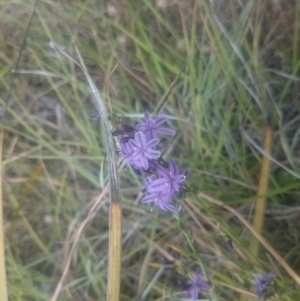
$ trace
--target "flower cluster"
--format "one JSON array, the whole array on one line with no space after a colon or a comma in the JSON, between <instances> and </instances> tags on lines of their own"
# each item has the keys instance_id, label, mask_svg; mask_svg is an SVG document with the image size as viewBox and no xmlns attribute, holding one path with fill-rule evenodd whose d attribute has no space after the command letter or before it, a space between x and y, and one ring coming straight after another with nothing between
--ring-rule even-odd
<instances>
[{"instance_id":1,"label":"flower cluster","mask_svg":"<svg viewBox=\"0 0 300 301\"><path fill-rule=\"evenodd\" d=\"M193 301L197 300L198 298L199 293L207 293L210 289L210 287L205 278L203 274L200 270L197 270L197 271L191 279L191 280L188 285L187 290L187 292L190 296Z\"/></svg>"},{"instance_id":2,"label":"flower cluster","mask_svg":"<svg viewBox=\"0 0 300 301\"><path fill-rule=\"evenodd\" d=\"M154 118L146 111L144 115L144 121L136 125L135 128L128 126L124 126L119 130L115 131L115 135L119 136L120 148L120 152L127 164L128 164L144 173L151 174L145 180L145 192L148 192L143 198L141 202L144 203L152 203L157 207L165 211L169 211L177 214L178 210L172 203L173 198L177 197L183 187L187 173L180 173L178 166L173 160L170 160L168 170L160 164L158 160L161 156L161 153L158 149L159 140L158 136L162 134L171 136L175 135L175 131L161 126L168 119L163 115L159 115Z\"/></svg>"},{"instance_id":3,"label":"flower cluster","mask_svg":"<svg viewBox=\"0 0 300 301\"><path fill-rule=\"evenodd\" d=\"M267 293L269 289L271 280L274 280L272 279L276 278L276 274L272 272L270 272L268 273L260 276L255 279L254 284L257 296L259 297Z\"/></svg>"}]
</instances>

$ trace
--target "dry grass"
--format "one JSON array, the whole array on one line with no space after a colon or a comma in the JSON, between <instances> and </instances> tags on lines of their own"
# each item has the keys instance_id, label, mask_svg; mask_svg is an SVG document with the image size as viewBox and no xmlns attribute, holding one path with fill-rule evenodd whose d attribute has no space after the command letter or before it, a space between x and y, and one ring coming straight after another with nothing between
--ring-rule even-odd
<instances>
[{"instance_id":1,"label":"dry grass","mask_svg":"<svg viewBox=\"0 0 300 301\"><path fill-rule=\"evenodd\" d=\"M3 150L3 197L5 245L9 300L47 300L51 297L68 261L70 265L57 300L104 300L106 295L108 232L108 198L106 194L108 176L104 141L99 120L90 120L89 115L96 111L82 73L73 63L62 58L47 45L51 39L64 47L76 57L75 44L79 50L90 74L100 90L109 110L130 117L136 123L146 108L153 112L175 78L180 75L169 95L163 112L171 117L169 125L177 131L176 141L164 140L161 145L166 161L173 157L182 168L190 171L185 192L178 204L181 208L180 220L139 203L142 179L130 169L122 171L123 241L121 300L183 300L182 286L197 268L202 266L211 271L210 280L212 284L211 300L254 300L255 294L251 283L257 273L265 273L271 270L278 274L272 300L298 300L300 264L299 241L300 225L299 96L299 4L295 1L176 1L72 1L38 2L17 72L10 72L16 62L33 4L20 1L1 3L0 34L0 84L1 118L6 113ZM270 177L262 232L257 235L262 246L254 260L248 253L252 219L262 161L266 120L272 115L273 138ZM90 209L99 200L99 204L78 238L71 257L70 248ZM13 78L14 84L7 109L4 103ZM170 270L161 268L166 259L173 262ZM230 240L234 248L227 247Z\"/></svg>"}]
</instances>

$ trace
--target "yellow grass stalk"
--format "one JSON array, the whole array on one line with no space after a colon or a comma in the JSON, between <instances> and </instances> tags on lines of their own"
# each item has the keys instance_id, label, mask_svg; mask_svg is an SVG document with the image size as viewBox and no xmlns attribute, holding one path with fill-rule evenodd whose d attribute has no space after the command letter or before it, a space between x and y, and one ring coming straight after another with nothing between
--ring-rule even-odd
<instances>
[{"instance_id":1,"label":"yellow grass stalk","mask_svg":"<svg viewBox=\"0 0 300 301\"><path fill-rule=\"evenodd\" d=\"M271 154L272 136L272 129L270 125L267 125L265 136L264 147L264 152L269 156L264 156L262 162L261 174L260 177L258 191L258 197L255 203L255 212L253 222L253 227L257 233L261 233L263 225L266 203L267 199L266 196L268 189L271 162L269 158ZM251 256L257 256L259 249L259 241L255 235L252 235L249 247Z\"/></svg>"},{"instance_id":2,"label":"yellow grass stalk","mask_svg":"<svg viewBox=\"0 0 300 301\"><path fill-rule=\"evenodd\" d=\"M293 278L298 285L300 285L300 277L281 256L269 243L260 233L256 232L256 231L249 222L245 219L241 213L240 213L235 209L231 207L226 205L221 201L210 196L204 193L200 192L198 196L208 201L212 204L219 206L224 209L228 210L230 212L239 219L242 224L254 235L261 244L264 249L270 253L283 269L285 269L288 274Z\"/></svg>"},{"instance_id":3,"label":"yellow grass stalk","mask_svg":"<svg viewBox=\"0 0 300 301\"><path fill-rule=\"evenodd\" d=\"M121 243L121 230L122 224L121 226L122 216L122 210L121 206L119 202L112 202L110 206L110 229L109 252L109 263L108 270L109 272L108 277L107 300L112 301L119 301L120 287L121 262L121 252L122 248Z\"/></svg>"}]
</instances>

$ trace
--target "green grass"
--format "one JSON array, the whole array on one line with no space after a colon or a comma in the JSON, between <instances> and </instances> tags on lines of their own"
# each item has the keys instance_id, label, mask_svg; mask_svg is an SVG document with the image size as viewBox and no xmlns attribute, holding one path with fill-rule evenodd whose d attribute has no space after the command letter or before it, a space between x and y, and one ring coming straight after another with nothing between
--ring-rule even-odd
<instances>
[{"instance_id":1,"label":"green grass","mask_svg":"<svg viewBox=\"0 0 300 301\"><path fill-rule=\"evenodd\" d=\"M121 115L142 115L146 108L152 113L177 75L184 69L174 86L162 111L173 119L168 124L179 133L176 144L169 138L162 145L166 160L173 159L190 172L187 182L189 188L178 203L182 207L180 223L168 213L159 212L138 202L142 179L131 170L122 170L123 243L121 300L169 300L181 300L180 286L200 265L211 271L211 300L255 300L252 282L256 273L278 272L275 300L299 300L299 287L282 265L262 246L254 264L248 255L250 232L238 216L202 197L200 193L221 201L238 212L251 224L263 153L256 147L262 148L267 117L272 114L274 134L272 156L287 169L272 163L264 228L261 234L299 275L300 270L299 235L300 202L299 127L300 106L299 99L299 4L288 4L279 14L269 1L217 1L213 8L209 1L172 1L165 9L160 9L155 1L126 1L122 4L108 1L39 1L31 24L17 74L12 74L10 70L18 56L32 4L17 0L12 3L1 2L0 61L0 102L4 112L6 95L13 77L14 84L6 114L3 151L4 170L3 183L5 246L9 300L48 300L52 295L63 271L72 240L96 198L106 186L108 179L104 139L100 121L89 120L90 113L96 112L89 88L80 69L48 47L49 40L55 41L76 57L75 44L79 51L108 108ZM108 228L108 196L105 196L81 236L73 254L70 268L58 300L105 300L107 272ZM181 266L164 272L156 278L159 268L158 259L168 257L181 261ZM226 243L231 238L236 253L226 250ZM108 14L108 5L113 5L117 12Z\"/></svg>"}]
</instances>

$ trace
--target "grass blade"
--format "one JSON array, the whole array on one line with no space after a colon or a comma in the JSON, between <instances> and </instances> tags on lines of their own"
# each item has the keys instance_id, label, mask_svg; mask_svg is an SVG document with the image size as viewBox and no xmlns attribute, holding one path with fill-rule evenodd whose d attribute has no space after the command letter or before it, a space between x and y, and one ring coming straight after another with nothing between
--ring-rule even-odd
<instances>
[{"instance_id":1,"label":"grass blade","mask_svg":"<svg viewBox=\"0 0 300 301\"><path fill-rule=\"evenodd\" d=\"M109 174L110 190L110 221L109 242L109 253L108 276L107 301L118 301L120 292L121 254L121 222L122 212L120 200L120 195L118 169L113 140L109 126L108 115L103 101L94 83L86 69L78 51L77 52L80 59L80 64L61 47L53 42L50 42L50 46L66 57L80 67L84 74L90 86L95 103L102 120L105 135L107 156Z\"/></svg>"},{"instance_id":2,"label":"grass blade","mask_svg":"<svg viewBox=\"0 0 300 301\"><path fill-rule=\"evenodd\" d=\"M258 198L255 205L255 213L253 223L253 228L258 232L256 233L261 233L263 224L266 204L267 199L265 195L267 194L270 171L271 162L268 157L264 156L263 158L260 178L258 192ZM272 130L269 124L266 129L265 141L264 150L269 156L271 155L272 137ZM258 239L254 236L252 236L249 247L250 252L253 256L257 256L259 248L259 243Z\"/></svg>"},{"instance_id":3,"label":"grass blade","mask_svg":"<svg viewBox=\"0 0 300 301\"><path fill-rule=\"evenodd\" d=\"M2 173L3 175L2 166L2 156L3 136L3 126L1 130L0 145L0 196L0 289L1 293L0 298L1 301L7 301L7 292L6 273L5 260L4 239L4 231L3 227L4 223L3 218L3 208L2 187Z\"/></svg>"}]
</instances>

